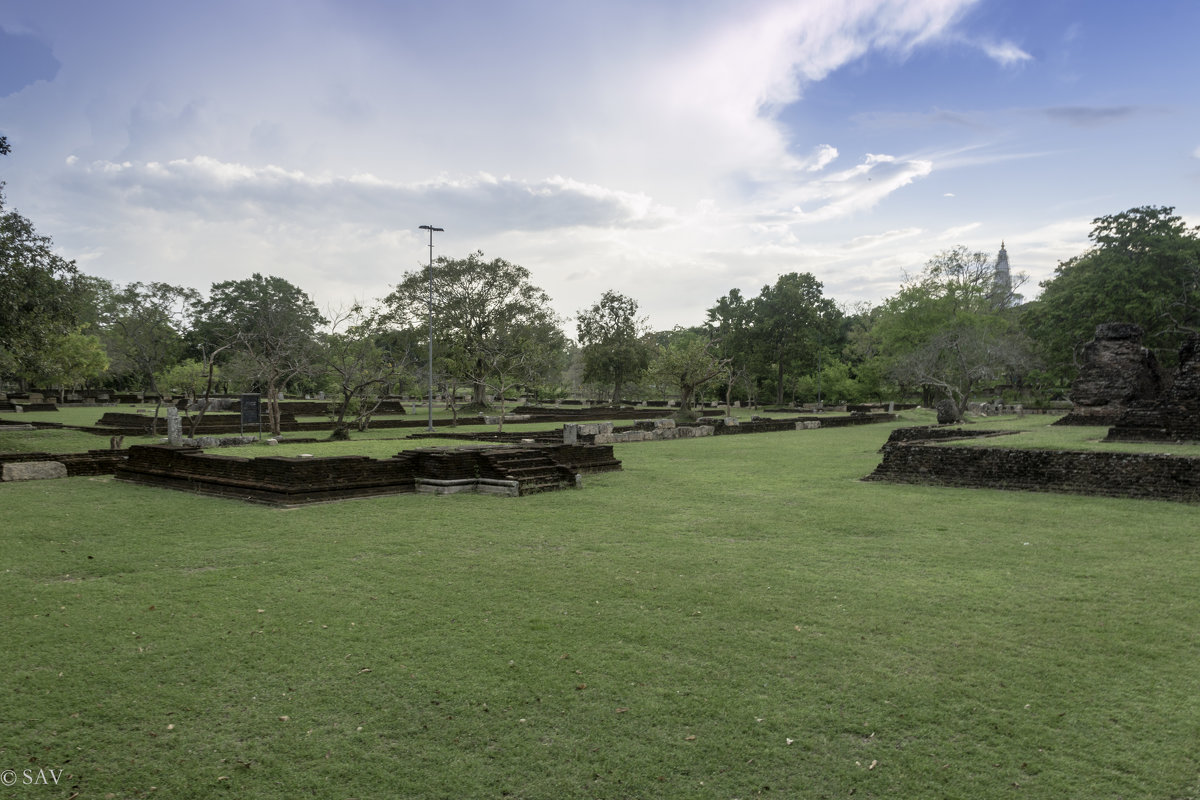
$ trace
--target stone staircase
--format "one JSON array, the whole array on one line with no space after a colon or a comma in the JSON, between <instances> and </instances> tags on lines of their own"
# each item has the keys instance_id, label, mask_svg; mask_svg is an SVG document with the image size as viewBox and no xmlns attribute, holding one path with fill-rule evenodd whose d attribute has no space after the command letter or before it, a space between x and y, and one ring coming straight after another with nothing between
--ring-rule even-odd
<instances>
[{"instance_id":1,"label":"stone staircase","mask_svg":"<svg viewBox=\"0 0 1200 800\"><path fill-rule=\"evenodd\" d=\"M550 456L538 449L521 449L501 449L484 451L481 455L484 461L490 469L495 471L495 477L518 481L520 496L536 493L577 487L577 474L554 461Z\"/></svg>"}]
</instances>

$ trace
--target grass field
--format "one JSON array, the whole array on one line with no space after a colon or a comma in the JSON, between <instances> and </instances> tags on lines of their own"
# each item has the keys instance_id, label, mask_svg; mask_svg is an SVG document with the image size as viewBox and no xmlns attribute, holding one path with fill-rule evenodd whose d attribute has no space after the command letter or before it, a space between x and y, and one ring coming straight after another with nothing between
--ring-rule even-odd
<instances>
[{"instance_id":1,"label":"grass field","mask_svg":"<svg viewBox=\"0 0 1200 800\"><path fill-rule=\"evenodd\" d=\"M585 489L522 498L401 496L280 510L114 482L107 478L0 484L0 614L4 633L0 770L15 770L12 797L477 798L996 798L1200 798L1200 546L1195 505L863 483L892 425L853 428L617 445L625 471L585 477ZM390 454L403 443L308 444L304 452ZM22 786L24 770L62 770L58 786Z\"/></svg>"}]
</instances>

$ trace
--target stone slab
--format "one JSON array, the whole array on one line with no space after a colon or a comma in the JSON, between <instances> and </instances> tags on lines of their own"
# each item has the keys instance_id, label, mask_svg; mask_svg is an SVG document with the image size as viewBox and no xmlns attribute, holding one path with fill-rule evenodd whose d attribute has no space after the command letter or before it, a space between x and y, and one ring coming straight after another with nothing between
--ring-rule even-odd
<instances>
[{"instance_id":1,"label":"stone slab","mask_svg":"<svg viewBox=\"0 0 1200 800\"><path fill-rule=\"evenodd\" d=\"M19 481L63 478L67 477L67 470L65 465L57 461L43 461L39 462L20 462L3 464L0 468L0 480L7 481Z\"/></svg>"}]
</instances>

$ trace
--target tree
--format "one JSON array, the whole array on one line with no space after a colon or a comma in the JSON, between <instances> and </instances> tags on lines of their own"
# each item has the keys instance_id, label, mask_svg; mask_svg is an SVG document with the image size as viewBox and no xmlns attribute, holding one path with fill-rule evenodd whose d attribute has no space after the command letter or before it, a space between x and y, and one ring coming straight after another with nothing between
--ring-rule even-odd
<instances>
[{"instance_id":1,"label":"tree","mask_svg":"<svg viewBox=\"0 0 1200 800\"><path fill-rule=\"evenodd\" d=\"M316 358L315 338L317 327L325 322L308 295L285 279L255 273L248 279L213 284L208 299L193 305L194 334L199 342L217 346L227 346L237 356L227 364L227 371L241 374L266 394L271 434L280 434L279 397L293 380L312 371Z\"/></svg>"},{"instance_id":2,"label":"tree","mask_svg":"<svg viewBox=\"0 0 1200 800\"><path fill-rule=\"evenodd\" d=\"M726 382L725 400L727 413L732 413L733 388L740 382L744 383L746 390L746 400L753 404L756 399L756 382L753 378L753 365L756 353L754 337L753 303L744 298L739 289L734 288L707 311L706 327L711 340L716 343L720 356L726 365L724 377Z\"/></svg>"},{"instance_id":3,"label":"tree","mask_svg":"<svg viewBox=\"0 0 1200 800\"><path fill-rule=\"evenodd\" d=\"M206 360L185 359L172 364L156 375L156 385L174 394L177 393L191 400L198 400L204 391L209 379L209 365Z\"/></svg>"},{"instance_id":4,"label":"tree","mask_svg":"<svg viewBox=\"0 0 1200 800\"><path fill-rule=\"evenodd\" d=\"M75 263L54 253L50 238L38 234L30 221L14 210L5 211L3 187L0 182L0 374L13 375L24 381L46 373L50 366L46 347L48 343L71 335L79 329L79 294L76 282L78 275Z\"/></svg>"},{"instance_id":5,"label":"tree","mask_svg":"<svg viewBox=\"0 0 1200 800\"><path fill-rule=\"evenodd\" d=\"M611 290L603 293L600 299L587 310L578 313L577 331L584 367L583 381L598 381L612 387L612 405L620 406L622 390L627 382L635 381L649 363L650 350L646 337L648 330L645 319L638 319L638 301Z\"/></svg>"},{"instance_id":6,"label":"tree","mask_svg":"<svg viewBox=\"0 0 1200 800\"><path fill-rule=\"evenodd\" d=\"M1023 323L1040 348L1049 366L1062 380L1073 376L1076 349L1091 339L1098 324L1115 321L1136 323L1147 333L1147 343L1155 347L1161 363L1173 364L1179 347L1188 332L1200 329L1200 226L1189 228L1171 207L1143 206L1093 220L1092 247L1086 252L1059 264L1051 278L1041 284L1042 294L1026 311Z\"/></svg>"},{"instance_id":7,"label":"tree","mask_svg":"<svg viewBox=\"0 0 1200 800\"><path fill-rule=\"evenodd\" d=\"M155 412L156 420L162 403L162 393L158 379L161 373L179 360L183 353L190 309L201 300L195 289L158 282L145 283L135 282L111 294L101 319L105 327L109 356L117 370L136 375L143 388L158 396Z\"/></svg>"},{"instance_id":8,"label":"tree","mask_svg":"<svg viewBox=\"0 0 1200 800\"><path fill-rule=\"evenodd\" d=\"M651 365L650 371L659 382L678 391L680 399L680 416L689 416L697 390L724 374L728 361L719 357L716 345L711 339L694 331L678 328L672 331L666 344L659 351Z\"/></svg>"},{"instance_id":9,"label":"tree","mask_svg":"<svg viewBox=\"0 0 1200 800\"><path fill-rule=\"evenodd\" d=\"M516 324L508 326L484 342L477 359L470 361L480 367L480 371L470 377L493 391L500 400L498 431L503 431L506 392L514 388L539 383L551 374L561 370L565 354L566 339L555 321L537 324Z\"/></svg>"},{"instance_id":10,"label":"tree","mask_svg":"<svg viewBox=\"0 0 1200 800\"><path fill-rule=\"evenodd\" d=\"M778 277L774 285L764 286L758 296L747 302L735 288L708 311L708 323L725 349L723 355L744 370L754 374L759 384L773 383L777 404L783 404L786 386L815 365L818 347L834 338L840 313L835 303L822 295L822 284L810 273L789 273Z\"/></svg>"},{"instance_id":11,"label":"tree","mask_svg":"<svg viewBox=\"0 0 1200 800\"><path fill-rule=\"evenodd\" d=\"M435 346L444 354L452 352L456 356L443 362L458 373L455 377L471 382L473 406L482 409L489 405L486 394L488 362L500 344L517 340L503 335L509 328L520 327L537 332L561 331L560 322L549 306L550 299L544 291L531 283L529 270L500 258L485 260L482 252L478 251L463 259L437 258L432 271L433 311L436 322ZM429 274L419 269L405 274L395 289L384 301L390 321L399 327L414 330L424 327L429 299Z\"/></svg>"},{"instance_id":12,"label":"tree","mask_svg":"<svg viewBox=\"0 0 1200 800\"><path fill-rule=\"evenodd\" d=\"M108 361L98 335L85 333L83 328L63 334L57 334L46 343L39 364L39 372L33 377L51 387L57 387L60 391L60 401L65 399L66 388L77 388L85 382L104 373L108 366Z\"/></svg>"},{"instance_id":13,"label":"tree","mask_svg":"<svg viewBox=\"0 0 1200 800\"><path fill-rule=\"evenodd\" d=\"M932 257L921 275L906 280L898 294L886 301L872 330L878 349L888 361L890 375L901 384L931 389L954 401L960 419L971 396L981 382L998 379L1014 371L1028 369L1030 362L1028 342L1017 326L1011 303L996 301L992 263L985 253L971 252L959 246ZM1024 276L1017 276L1012 289L1020 285Z\"/></svg>"},{"instance_id":14,"label":"tree","mask_svg":"<svg viewBox=\"0 0 1200 800\"><path fill-rule=\"evenodd\" d=\"M389 349L388 344L403 343L400 337L385 337L376 313L366 310L358 303L348 309L332 314L329 331L320 336L321 347L319 361L336 382L339 399L333 406L334 438L345 438L348 430L347 415L354 414L353 424L360 430L365 430L371 416L379 406L383 394L395 384L402 380L412 352L407 346L399 350Z\"/></svg>"}]
</instances>

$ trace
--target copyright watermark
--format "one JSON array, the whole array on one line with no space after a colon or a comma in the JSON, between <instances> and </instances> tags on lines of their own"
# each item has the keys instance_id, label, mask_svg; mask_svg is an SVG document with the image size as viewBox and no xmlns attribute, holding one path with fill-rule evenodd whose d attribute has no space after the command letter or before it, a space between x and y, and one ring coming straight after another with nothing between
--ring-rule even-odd
<instances>
[{"instance_id":1,"label":"copyright watermark","mask_svg":"<svg viewBox=\"0 0 1200 800\"><path fill-rule=\"evenodd\" d=\"M27 769L22 770L4 769L0 771L0 786L9 787L17 785L29 786L34 785L43 785L56 786L63 774L63 769Z\"/></svg>"}]
</instances>

